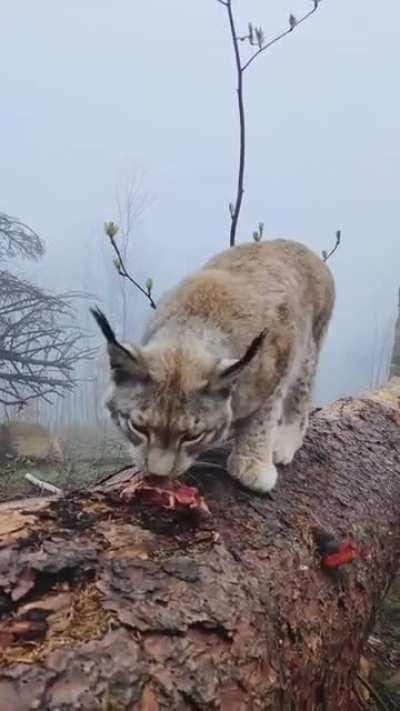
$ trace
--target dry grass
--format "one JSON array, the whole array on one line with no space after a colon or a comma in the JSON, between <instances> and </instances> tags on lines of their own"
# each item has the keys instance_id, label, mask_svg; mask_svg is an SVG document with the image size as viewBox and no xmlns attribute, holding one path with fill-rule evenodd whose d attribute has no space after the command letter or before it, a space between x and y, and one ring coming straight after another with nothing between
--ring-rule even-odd
<instances>
[{"instance_id":1,"label":"dry grass","mask_svg":"<svg viewBox=\"0 0 400 711\"><path fill-rule=\"evenodd\" d=\"M398 711L400 707L400 574L391 587L380 610L375 628L369 639L366 656L370 664L370 677L369 681L373 689L377 693L379 698L369 698L369 707L375 711Z\"/></svg>"},{"instance_id":2,"label":"dry grass","mask_svg":"<svg viewBox=\"0 0 400 711\"><path fill-rule=\"evenodd\" d=\"M116 433L107 427L99 428L87 426L66 428L59 436L64 454L64 460L63 464L39 463L28 460L13 461L0 466L0 500L39 494L23 477L28 472L65 490L71 490L92 484L99 478L112 471L116 471L129 463L123 443Z\"/></svg>"}]
</instances>

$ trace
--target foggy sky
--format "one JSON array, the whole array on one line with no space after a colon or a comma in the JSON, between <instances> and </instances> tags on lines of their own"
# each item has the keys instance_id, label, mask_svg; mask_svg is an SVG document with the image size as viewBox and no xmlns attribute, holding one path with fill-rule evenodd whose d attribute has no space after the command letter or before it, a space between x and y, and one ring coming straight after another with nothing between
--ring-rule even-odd
<instances>
[{"instance_id":1,"label":"foggy sky","mask_svg":"<svg viewBox=\"0 0 400 711\"><path fill-rule=\"evenodd\" d=\"M107 304L106 286L87 264L103 248L102 221L115 217L115 187L138 170L143 176L143 186L153 200L137 227L131 268L139 278L153 277L156 295L228 244L228 204L234 196L237 149L237 120L232 52L224 8L214 0L145 0L71 0L67 2L15 0L2 6L2 40L0 48L1 124L0 209L27 222L43 237L49 250L45 261L36 268L35 277L43 285L60 290L81 289L85 278ZM377 362L388 352L400 281L400 199L400 107L398 85L400 50L398 39L399 6L394 0L387 0L382 9L370 0L323 0L317 14L253 65L246 77L248 136L246 191L239 231L240 241L247 241L259 221L264 221L267 237L285 236L300 240L319 252L332 246L336 229L342 229L343 244L330 263L337 283L337 307L322 360L318 393L322 400L368 388ZM237 0L244 32L249 20L262 25L267 37L286 27L289 12L300 15L312 6L310 1ZM131 307L134 320L140 325L148 308L139 295L131 291Z\"/></svg>"}]
</instances>

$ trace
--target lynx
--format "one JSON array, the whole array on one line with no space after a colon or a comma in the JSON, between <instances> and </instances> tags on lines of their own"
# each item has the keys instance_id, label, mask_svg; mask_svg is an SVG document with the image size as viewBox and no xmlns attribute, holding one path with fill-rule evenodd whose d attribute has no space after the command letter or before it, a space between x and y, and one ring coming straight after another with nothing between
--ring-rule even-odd
<instances>
[{"instance_id":1,"label":"lynx","mask_svg":"<svg viewBox=\"0 0 400 711\"><path fill-rule=\"evenodd\" d=\"M253 491L266 492L273 488L277 480L277 464L288 465L302 444L308 423L313 383L321 346L332 312L335 296L332 275L320 258L303 245L287 240L277 240L236 246L211 259L202 269L182 281L162 299L148 325L141 345L121 345L104 315L98 308L92 312L107 341L111 372L111 386L105 403L112 417L130 443L134 462L145 471L162 476L177 477L183 474L203 451L229 438L233 443L227 466L231 476Z\"/></svg>"}]
</instances>

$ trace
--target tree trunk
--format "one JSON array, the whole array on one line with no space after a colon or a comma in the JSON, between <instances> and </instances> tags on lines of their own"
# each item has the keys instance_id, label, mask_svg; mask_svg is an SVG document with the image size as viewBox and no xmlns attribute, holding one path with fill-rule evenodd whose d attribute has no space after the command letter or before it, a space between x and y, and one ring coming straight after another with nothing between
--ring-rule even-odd
<instances>
[{"instance_id":1,"label":"tree trunk","mask_svg":"<svg viewBox=\"0 0 400 711\"><path fill-rule=\"evenodd\" d=\"M400 377L400 289L399 291L398 314L397 319L395 324L394 339L390 368L390 377Z\"/></svg>"},{"instance_id":2,"label":"tree trunk","mask_svg":"<svg viewBox=\"0 0 400 711\"><path fill-rule=\"evenodd\" d=\"M313 413L306 443L290 466L283 468L272 499L250 494L217 469L193 471L188 480L195 479L211 510L211 518L198 519L125 501L123 491L133 471L118 473L94 489L60 498L29 499L0 505L0 663L0 711L28 710L86 711L217 709L224 711L264 710L323 711L354 711L362 706L354 675L379 604L396 569L400 546L400 379L395 379L381 392L358 399L345 399ZM316 528L354 539L359 553L339 583L323 570L316 542Z\"/></svg>"}]
</instances>

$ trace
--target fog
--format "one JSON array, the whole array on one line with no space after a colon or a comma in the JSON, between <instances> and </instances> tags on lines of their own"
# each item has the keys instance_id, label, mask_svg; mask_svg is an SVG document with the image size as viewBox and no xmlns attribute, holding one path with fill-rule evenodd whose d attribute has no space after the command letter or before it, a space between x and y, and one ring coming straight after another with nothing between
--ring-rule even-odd
<instances>
[{"instance_id":1,"label":"fog","mask_svg":"<svg viewBox=\"0 0 400 711\"><path fill-rule=\"evenodd\" d=\"M105 268L114 259L101 228L105 219L117 219L115 194L133 176L138 176L148 207L135 223L128 265L138 279L154 278L154 297L229 243L229 202L234 199L238 137L233 57L224 8L215 0L190 1L74 0L67 2L15 0L2 8L2 40L0 50L1 106L0 210L21 218L38 232L47 244L47 256L38 266L24 265L24 270L43 286L60 291L88 288L107 309L118 286L119 275ZM342 245L329 262L337 284L337 304L319 373L317 399L322 402L368 388L383 378L390 348L400 280L399 202L400 166L400 101L397 87L400 64L398 34L399 6L390 0L381 9L370 0L322 0L318 13L256 62L246 76L248 143L245 199L238 232L239 241L248 241L259 220L265 223L266 238L284 236L300 240L319 252L333 245L337 228L342 230ZM286 27L289 11L299 16L313 5L307 0L237 2L244 32L249 20L262 25L267 37ZM143 297L132 288L129 292L129 320L134 338L138 336L149 309Z\"/></svg>"}]
</instances>

